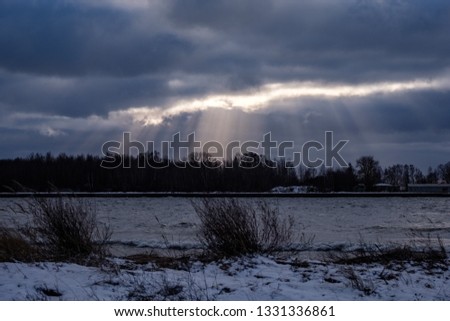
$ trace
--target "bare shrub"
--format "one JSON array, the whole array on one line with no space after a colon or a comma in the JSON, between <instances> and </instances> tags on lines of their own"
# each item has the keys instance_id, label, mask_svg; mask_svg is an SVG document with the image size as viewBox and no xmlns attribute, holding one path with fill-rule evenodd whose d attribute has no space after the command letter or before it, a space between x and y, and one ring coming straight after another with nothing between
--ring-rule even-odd
<instances>
[{"instance_id":1,"label":"bare shrub","mask_svg":"<svg viewBox=\"0 0 450 321\"><path fill-rule=\"evenodd\" d=\"M201 221L199 237L200 242L205 246L209 253L215 257L228 257L239 256L258 253L270 253L291 245L293 232L293 220L290 218L283 221L280 217L277 209L271 207L265 203L260 203L256 206L249 202L238 201L237 199L220 198L220 199L205 198L201 202L193 203L194 208Z\"/></svg>"},{"instance_id":2,"label":"bare shrub","mask_svg":"<svg viewBox=\"0 0 450 321\"><path fill-rule=\"evenodd\" d=\"M42 198L36 197L19 206L20 211L30 216L30 221L25 227L21 229L21 233L30 240L32 244L39 244L44 256L50 259L76 261L86 259L92 256L100 257L104 257L107 251L107 243L111 237L111 232L108 226L100 224L97 220L95 210L85 200L73 198L57 196L52 198Z\"/></svg>"},{"instance_id":3,"label":"bare shrub","mask_svg":"<svg viewBox=\"0 0 450 321\"><path fill-rule=\"evenodd\" d=\"M288 247L291 247L293 239L293 233L294 219L290 216L284 220L280 218L280 214L277 208L270 207L267 203L263 202L259 204L260 221L259 242L263 251L269 253L281 250Z\"/></svg>"}]
</instances>

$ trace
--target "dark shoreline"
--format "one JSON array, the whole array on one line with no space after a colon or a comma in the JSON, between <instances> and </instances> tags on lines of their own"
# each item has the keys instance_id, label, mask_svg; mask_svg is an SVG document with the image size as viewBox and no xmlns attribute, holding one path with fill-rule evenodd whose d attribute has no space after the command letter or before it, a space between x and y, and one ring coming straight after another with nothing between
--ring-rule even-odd
<instances>
[{"instance_id":1,"label":"dark shoreline","mask_svg":"<svg viewBox=\"0 0 450 321\"><path fill-rule=\"evenodd\" d=\"M176 192L172 193L168 192L56 192L21 192L17 193L0 193L0 198L16 198L39 197L58 197L62 196L69 197L79 197L92 198L96 197L103 198L147 198L170 197L187 197L200 198L211 197L218 198L223 197L246 198L258 198L262 197L269 198L334 198L357 197L367 197L371 198L390 197L413 198L422 197L450 197L450 193L422 193L400 192L392 192L388 193L382 192L357 192L327 193L268 193L246 192L239 193L225 192L215 192L211 193L203 192Z\"/></svg>"}]
</instances>

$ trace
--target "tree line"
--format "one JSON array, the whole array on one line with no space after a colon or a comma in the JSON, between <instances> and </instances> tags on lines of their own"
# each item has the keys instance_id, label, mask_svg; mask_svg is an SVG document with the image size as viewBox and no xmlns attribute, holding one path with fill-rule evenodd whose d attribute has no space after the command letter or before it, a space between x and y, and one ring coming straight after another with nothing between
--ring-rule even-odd
<instances>
[{"instance_id":1,"label":"tree line","mask_svg":"<svg viewBox=\"0 0 450 321\"><path fill-rule=\"evenodd\" d=\"M111 162L111 156L78 155L76 156L64 154L54 155L32 154L24 158L6 159L0 160L0 192L9 192L13 190L48 191L56 189L60 191L87 192L223 192L266 192L277 186L286 186L303 185L310 186L312 190L321 192L360 191L375 191L379 183L390 184L394 190L404 190L409 184L450 182L450 162L428 169L428 173L422 173L415 165L405 164L397 164L383 168L373 156L363 156L357 159L354 167L351 163L347 168L308 168L303 166L292 168L284 160L270 160L261 155L253 153L237 155L231 160L220 162L204 154L192 154L186 161L175 161L167 159L159 159L158 153L148 153L135 156L123 155L113 160L118 164L109 168L100 165L105 161Z\"/></svg>"}]
</instances>

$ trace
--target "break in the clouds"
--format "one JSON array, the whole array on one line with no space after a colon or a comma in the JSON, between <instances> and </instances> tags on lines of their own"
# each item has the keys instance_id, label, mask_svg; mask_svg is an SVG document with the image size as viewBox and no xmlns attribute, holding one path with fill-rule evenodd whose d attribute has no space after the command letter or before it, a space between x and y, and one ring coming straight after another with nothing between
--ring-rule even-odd
<instances>
[{"instance_id":1,"label":"break in the clouds","mask_svg":"<svg viewBox=\"0 0 450 321\"><path fill-rule=\"evenodd\" d=\"M307 1L276 0L232 1L117 0L85 1L65 0L55 1L0 0L0 137L2 157L23 156L32 152L98 153L104 140L118 139L123 131L131 131L135 138L146 140L169 139L176 132L187 134L193 131L203 140L257 139L270 130L274 138L293 140L300 144L307 139L321 139L325 130L333 130L338 138L351 140L346 147L350 162L362 154L373 154L384 163L401 162L416 163L422 167L450 161L450 3L446 1L385 1L381 0Z\"/></svg>"}]
</instances>

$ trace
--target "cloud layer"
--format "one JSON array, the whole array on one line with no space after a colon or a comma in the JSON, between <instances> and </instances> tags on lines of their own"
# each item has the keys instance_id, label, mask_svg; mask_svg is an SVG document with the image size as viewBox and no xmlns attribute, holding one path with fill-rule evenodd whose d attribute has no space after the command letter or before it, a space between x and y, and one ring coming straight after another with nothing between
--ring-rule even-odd
<instances>
[{"instance_id":1,"label":"cloud layer","mask_svg":"<svg viewBox=\"0 0 450 321\"><path fill-rule=\"evenodd\" d=\"M1 157L21 156L38 151L99 153L104 140L116 139L125 130L142 139L169 139L174 133L196 131L204 139L248 139L270 131L282 139L296 140L299 144L305 139L323 137L324 130L333 130L343 139L349 139L349 158L372 152L384 162L408 162L433 165L450 160L448 139L450 132L450 4L446 1L366 1L362 0L326 1L257 0L251 1L148 1L144 0L60 1L1 0L0 6L0 111Z\"/></svg>"}]
</instances>

